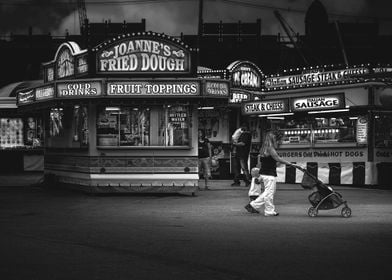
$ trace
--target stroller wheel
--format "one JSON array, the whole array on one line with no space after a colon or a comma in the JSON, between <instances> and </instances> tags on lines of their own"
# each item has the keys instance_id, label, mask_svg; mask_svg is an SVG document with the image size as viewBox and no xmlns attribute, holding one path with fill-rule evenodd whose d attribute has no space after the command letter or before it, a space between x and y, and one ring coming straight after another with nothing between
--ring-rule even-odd
<instances>
[{"instance_id":1,"label":"stroller wheel","mask_svg":"<svg viewBox=\"0 0 392 280\"><path fill-rule=\"evenodd\" d=\"M311 217L316 217L318 214L318 210L314 207L310 207L308 211L308 215Z\"/></svg>"},{"instance_id":2,"label":"stroller wheel","mask_svg":"<svg viewBox=\"0 0 392 280\"><path fill-rule=\"evenodd\" d=\"M342 207L341 213L342 217L349 218L351 216L351 212L352 213L350 208L348 207L344 207L343 209Z\"/></svg>"}]
</instances>

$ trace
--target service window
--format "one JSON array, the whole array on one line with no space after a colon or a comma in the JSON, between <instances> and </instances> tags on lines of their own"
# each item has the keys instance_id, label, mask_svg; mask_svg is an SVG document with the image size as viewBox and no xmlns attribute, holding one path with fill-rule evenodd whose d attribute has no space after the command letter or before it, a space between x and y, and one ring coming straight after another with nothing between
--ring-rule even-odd
<instances>
[{"instance_id":1,"label":"service window","mask_svg":"<svg viewBox=\"0 0 392 280\"><path fill-rule=\"evenodd\" d=\"M53 108L50 110L49 123L49 136L52 137L60 136L63 132L63 128L64 112L63 108Z\"/></svg>"},{"instance_id":2,"label":"service window","mask_svg":"<svg viewBox=\"0 0 392 280\"><path fill-rule=\"evenodd\" d=\"M177 105L175 106L167 105L159 110L159 144L162 146L186 146L190 144L189 137L189 110L187 106L181 106Z\"/></svg>"},{"instance_id":3,"label":"service window","mask_svg":"<svg viewBox=\"0 0 392 280\"><path fill-rule=\"evenodd\" d=\"M341 116L335 117L316 117L314 123L314 139L316 143L322 143L345 142L356 142L355 125L358 117Z\"/></svg>"},{"instance_id":4,"label":"service window","mask_svg":"<svg viewBox=\"0 0 392 280\"><path fill-rule=\"evenodd\" d=\"M127 106L105 107L98 109L97 126L97 146L117 146L130 147L153 146L161 146L165 147L176 146L190 146L189 133L189 126L190 118L188 105L164 105L162 106Z\"/></svg>"},{"instance_id":5,"label":"service window","mask_svg":"<svg viewBox=\"0 0 392 280\"><path fill-rule=\"evenodd\" d=\"M284 145L291 145L306 144L310 145L317 144L344 143L353 143L364 144L358 142L357 131L359 118L357 116L339 115L330 116L322 115L318 116L311 116L300 118L291 116L285 117L270 118L270 125L272 129L276 129L282 131L281 144Z\"/></svg>"},{"instance_id":6,"label":"service window","mask_svg":"<svg viewBox=\"0 0 392 280\"><path fill-rule=\"evenodd\" d=\"M386 114L377 114L374 116L375 122L375 146L380 148L387 147L392 147L392 115Z\"/></svg>"},{"instance_id":7,"label":"service window","mask_svg":"<svg viewBox=\"0 0 392 280\"><path fill-rule=\"evenodd\" d=\"M40 147L44 145L44 129L43 120L42 118L34 117L28 117L25 119L24 132L25 134L24 139L24 143L26 147Z\"/></svg>"},{"instance_id":8,"label":"service window","mask_svg":"<svg viewBox=\"0 0 392 280\"><path fill-rule=\"evenodd\" d=\"M73 126L72 124L73 132L73 139L72 137L73 142L78 142L82 146L87 146L88 144L89 139L88 124L88 114L87 107L83 106L75 105L73 108Z\"/></svg>"}]
</instances>

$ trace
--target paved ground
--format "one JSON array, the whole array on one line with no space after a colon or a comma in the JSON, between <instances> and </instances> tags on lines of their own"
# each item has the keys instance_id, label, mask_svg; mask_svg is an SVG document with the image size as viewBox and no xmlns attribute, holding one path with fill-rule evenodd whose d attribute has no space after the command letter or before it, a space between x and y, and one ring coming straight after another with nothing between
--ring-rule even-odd
<instances>
[{"instance_id":1,"label":"paved ground","mask_svg":"<svg viewBox=\"0 0 392 280\"><path fill-rule=\"evenodd\" d=\"M307 217L307 192L294 185L280 185L276 197L277 208L281 215L277 217L265 217L261 215L247 213L243 207L247 202L247 190L243 187L230 188L228 181L213 183L213 191L200 191L196 197L175 195L127 195L91 196L65 190L44 190L37 187L0 187L0 279L176 279L367 279L392 279L392 191L349 188L336 188L348 201L354 214L350 219L341 218L338 209L322 212L318 218Z\"/></svg>"}]
</instances>

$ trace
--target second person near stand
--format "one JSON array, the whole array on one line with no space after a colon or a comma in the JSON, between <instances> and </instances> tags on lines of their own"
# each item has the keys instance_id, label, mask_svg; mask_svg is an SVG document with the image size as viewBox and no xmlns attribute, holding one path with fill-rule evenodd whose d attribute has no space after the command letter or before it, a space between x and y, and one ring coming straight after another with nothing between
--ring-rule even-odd
<instances>
[{"instance_id":1,"label":"second person near stand","mask_svg":"<svg viewBox=\"0 0 392 280\"><path fill-rule=\"evenodd\" d=\"M235 135L232 136L233 140L234 151L234 162L233 166L234 170L234 183L232 183L232 186L240 186L241 170L243 171L243 179L245 183L246 187L250 186L250 180L251 180L249 172L248 164L248 160L250 151L251 141L251 133L247 123L241 123L241 133L236 142L235 139Z\"/></svg>"},{"instance_id":2,"label":"second person near stand","mask_svg":"<svg viewBox=\"0 0 392 280\"><path fill-rule=\"evenodd\" d=\"M277 163L281 163L292 166L297 168L298 166L287 161L283 159L277 154L276 149L278 146L277 135L272 131L268 131L265 136L260 151L260 159L261 163L260 172L260 176L264 184L264 192L254 200L245 206L246 210L251 213L259 213L262 206L265 205L264 216L276 216L280 214L275 211L274 197L276 190L276 180L277 174L276 170L277 166Z\"/></svg>"},{"instance_id":3,"label":"second person near stand","mask_svg":"<svg viewBox=\"0 0 392 280\"><path fill-rule=\"evenodd\" d=\"M211 162L212 156L211 145L209 141L205 136L205 134L204 130L199 129L198 132L198 153L199 169L199 173L200 175L201 173L204 178L205 184L205 190L209 190L209 186L208 183L211 176Z\"/></svg>"}]
</instances>

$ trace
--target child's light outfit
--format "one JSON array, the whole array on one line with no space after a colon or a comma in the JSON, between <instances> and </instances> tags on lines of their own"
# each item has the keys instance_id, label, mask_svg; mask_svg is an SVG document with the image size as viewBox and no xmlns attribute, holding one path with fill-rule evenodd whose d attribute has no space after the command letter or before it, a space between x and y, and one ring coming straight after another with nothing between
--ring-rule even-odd
<instances>
[{"instance_id":1,"label":"child's light outfit","mask_svg":"<svg viewBox=\"0 0 392 280\"><path fill-rule=\"evenodd\" d=\"M242 132L242 128L238 128L233 134L232 137L232 141L235 143L237 143L243 131Z\"/></svg>"},{"instance_id":2,"label":"child's light outfit","mask_svg":"<svg viewBox=\"0 0 392 280\"><path fill-rule=\"evenodd\" d=\"M242 132L242 128L239 128L233 133L232 138L232 143L235 144L238 143L240 137L243 131ZM233 153L236 153L236 148L238 148L234 145L233 146Z\"/></svg>"},{"instance_id":3,"label":"child's light outfit","mask_svg":"<svg viewBox=\"0 0 392 280\"><path fill-rule=\"evenodd\" d=\"M251 181L250 188L248 194L250 202L251 201L256 200L258 196L260 196L262 192L262 188L261 179L262 181L261 175L259 178L253 177Z\"/></svg>"}]
</instances>

